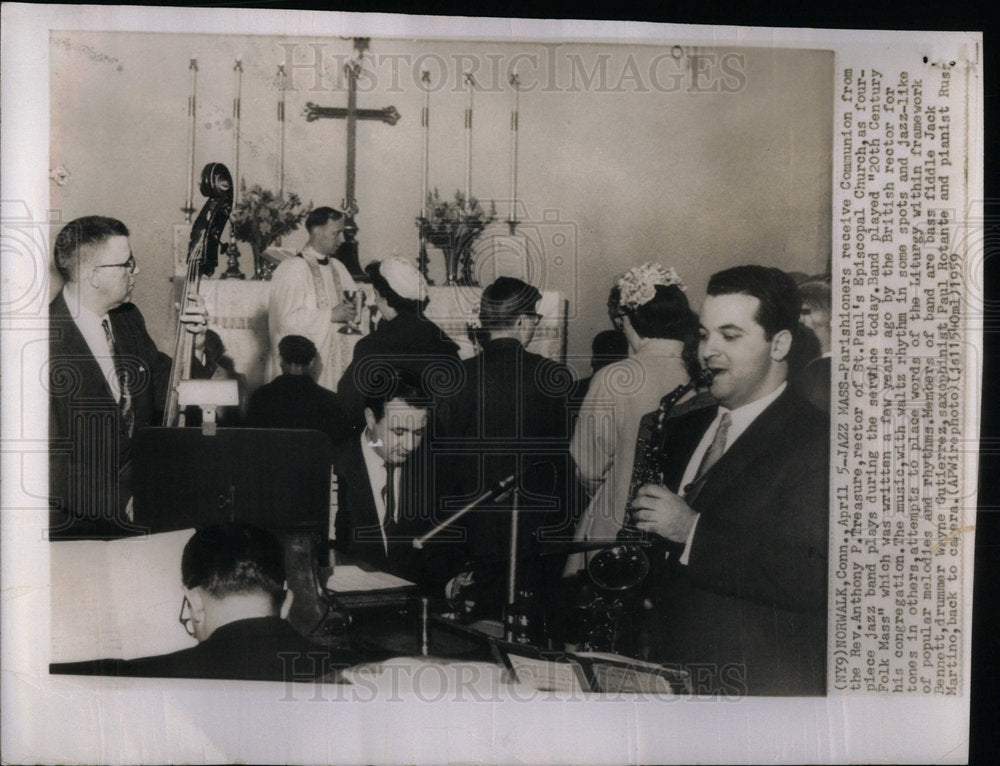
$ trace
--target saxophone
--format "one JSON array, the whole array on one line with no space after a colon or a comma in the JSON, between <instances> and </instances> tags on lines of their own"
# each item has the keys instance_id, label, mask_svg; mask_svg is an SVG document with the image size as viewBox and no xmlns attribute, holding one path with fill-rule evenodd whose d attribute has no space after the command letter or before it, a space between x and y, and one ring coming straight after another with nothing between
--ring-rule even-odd
<instances>
[{"instance_id":1,"label":"saxophone","mask_svg":"<svg viewBox=\"0 0 1000 766\"><path fill-rule=\"evenodd\" d=\"M635 527L632 503L640 487L649 484L663 484L664 426L670 411L678 401L694 388L707 387L712 382L711 370L701 370L690 382L677 387L662 398L655 416L652 432L630 481L629 498L622 529L618 532L615 543L600 550L589 559L586 573L598 592L586 610L591 613L584 648L592 650L616 650L619 627L630 608L642 602L638 589L647 579L653 567L651 562L663 560L662 540Z\"/></svg>"}]
</instances>

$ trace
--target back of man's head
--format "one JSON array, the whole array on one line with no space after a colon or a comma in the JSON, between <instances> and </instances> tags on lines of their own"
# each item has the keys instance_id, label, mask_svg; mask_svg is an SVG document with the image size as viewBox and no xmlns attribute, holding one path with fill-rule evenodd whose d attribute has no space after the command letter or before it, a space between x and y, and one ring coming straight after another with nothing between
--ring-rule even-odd
<instances>
[{"instance_id":1,"label":"back of man's head","mask_svg":"<svg viewBox=\"0 0 1000 766\"><path fill-rule=\"evenodd\" d=\"M802 307L807 307L822 315L826 323L829 325L831 309L831 287L830 282L820 279L810 279L802 283L798 286Z\"/></svg>"},{"instance_id":2,"label":"back of man's head","mask_svg":"<svg viewBox=\"0 0 1000 766\"><path fill-rule=\"evenodd\" d=\"M306 337L298 335L286 335L279 342L278 350L282 361L289 366L308 367L316 357L317 351L314 343Z\"/></svg>"},{"instance_id":3,"label":"back of man's head","mask_svg":"<svg viewBox=\"0 0 1000 766\"><path fill-rule=\"evenodd\" d=\"M760 303L755 319L764 330L766 339L770 340L776 333L787 329L794 337L798 329L801 304L798 289L793 278L780 269L755 265L746 265L731 268L711 275L706 293L710 296L734 294L744 294L758 299Z\"/></svg>"},{"instance_id":4,"label":"back of man's head","mask_svg":"<svg viewBox=\"0 0 1000 766\"><path fill-rule=\"evenodd\" d=\"M199 588L216 600L224 600L227 596L244 595L269 595L276 610L280 606L284 593L285 571L283 548L277 538L266 530L244 523L233 522L200 529L195 533L184 548L181 565L183 586L189 590Z\"/></svg>"},{"instance_id":5,"label":"back of man's head","mask_svg":"<svg viewBox=\"0 0 1000 766\"><path fill-rule=\"evenodd\" d=\"M592 350L591 365L594 372L607 365L626 358L629 350L628 342L624 333L618 330L603 330L593 337L591 348Z\"/></svg>"},{"instance_id":6,"label":"back of man's head","mask_svg":"<svg viewBox=\"0 0 1000 766\"><path fill-rule=\"evenodd\" d=\"M307 215L305 223L306 230L311 233L314 228L325 226L330 220L339 220L344 217L342 212L327 206L322 206L314 209Z\"/></svg>"},{"instance_id":7,"label":"back of man's head","mask_svg":"<svg viewBox=\"0 0 1000 766\"><path fill-rule=\"evenodd\" d=\"M102 243L115 236L129 236L129 231L124 223L116 219L102 216L87 216L70 221L58 234L54 246L54 259L57 270L66 282L75 282L82 262L87 256L91 248Z\"/></svg>"},{"instance_id":8,"label":"back of man's head","mask_svg":"<svg viewBox=\"0 0 1000 766\"><path fill-rule=\"evenodd\" d=\"M537 288L513 277L500 277L482 291L480 311L480 320L483 328L488 331L509 329L515 325L519 316L533 312L542 295Z\"/></svg>"}]
</instances>

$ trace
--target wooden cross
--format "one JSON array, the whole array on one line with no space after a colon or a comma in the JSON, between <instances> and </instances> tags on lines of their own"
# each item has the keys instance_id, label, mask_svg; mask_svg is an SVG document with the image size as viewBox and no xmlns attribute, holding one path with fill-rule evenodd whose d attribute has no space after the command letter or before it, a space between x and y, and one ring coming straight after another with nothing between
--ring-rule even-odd
<instances>
[{"instance_id":1,"label":"wooden cross","mask_svg":"<svg viewBox=\"0 0 1000 766\"><path fill-rule=\"evenodd\" d=\"M351 220L358 210L355 194L356 126L357 120L375 120L384 122L392 127L400 120L400 114L393 105L382 109L358 109L356 105L357 97L357 80L361 70L361 58L369 43L369 38L354 38L354 47L358 54L345 65L348 82L348 103L346 108L336 107L322 107L310 102L306 104L303 114L309 123L322 118L337 119L345 119L347 126L347 145L346 188L343 206Z\"/></svg>"}]
</instances>

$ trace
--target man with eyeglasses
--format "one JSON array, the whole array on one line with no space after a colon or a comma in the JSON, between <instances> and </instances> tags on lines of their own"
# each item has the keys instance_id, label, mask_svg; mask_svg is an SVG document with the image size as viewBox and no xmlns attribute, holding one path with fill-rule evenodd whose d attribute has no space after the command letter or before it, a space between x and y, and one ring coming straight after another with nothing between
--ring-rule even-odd
<instances>
[{"instance_id":1,"label":"man with eyeglasses","mask_svg":"<svg viewBox=\"0 0 1000 766\"><path fill-rule=\"evenodd\" d=\"M49 306L50 328L49 366L50 504L50 538L112 538L138 531L130 526L132 488L130 462L132 437L139 428L157 424L165 402L171 359L159 351L147 331L142 314L130 299L139 270L129 242L129 229L119 220L101 216L88 216L70 222L59 232L54 245L54 263L65 284ZM203 341L207 320L203 302L198 298L187 300L181 318L186 328Z\"/></svg>"},{"instance_id":2,"label":"man with eyeglasses","mask_svg":"<svg viewBox=\"0 0 1000 766\"><path fill-rule=\"evenodd\" d=\"M527 350L542 317L536 309L542 297L538 289L514 277L500 277L483 290L479 317L487 339L480 354L463 362L462 386L442 393L436 403L436 420L432 450L435 467L436 508L443 514L457 509L511 474L517 474L519 518L518 548L523 554L537 549L535 533L572 535L568 513L568 477L572 475L567 448L571 434L571 412L567 405L575 378L566 366ZM463 517L467 554L473 568L457 581L477 584L477 612L499 618L503 600L504 571L510 546L510 498ZM543 591L546 575L558 576L558 556L549 556L522 567L520 581L528 590Z\"/></svg>"}]
</instances>

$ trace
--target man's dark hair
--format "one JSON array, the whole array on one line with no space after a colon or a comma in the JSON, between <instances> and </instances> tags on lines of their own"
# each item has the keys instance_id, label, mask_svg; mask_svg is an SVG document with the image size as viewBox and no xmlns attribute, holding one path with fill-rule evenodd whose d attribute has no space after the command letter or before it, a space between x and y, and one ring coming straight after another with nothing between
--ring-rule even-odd
<instances>
[{"instance_id":1,"label":"man's dark hair","mask_svg":"<svg viewBox=\"0 0 1000 766\"><path fill-rule=\"evenodd\" d=\"M760 303L755 320L764 330L766 339L770 340L778 331L787 330L795 337L799 326L801 303L798 289L793 278L780 269L755 265L747 265L730 268L712 275L708 283L707 294L713 296L732 294L744 294L758 299Z\"/></svg>"},{"instance_id":2,"label":"man's dark hair","mask_svg":"<svg viewBox=\"0 0 1000 766\"><path fill-rule=\"evenodd\" d=\"M623 332L618 330L604 330L596 334L591 343L592 357L592 370L595 372L605 366L614 362L627 358L629 349L627 340Z\"/></svg>"},{"instance_id":3,"label":"man's dark hair","mask_svg":"<svg viewBox=\"0 0 1000 766\"><path fill-rule=\"evenodd\" d=\"M344 216L342 212L330 207L324 206L313 209L306 218L305 225L307 232L311 233L314 228L325 226L330 220L341 220Z\"/></svg>"},{"instance_id":4,"label":"man's dark hair","mask_svg":"<svg viewBox=\"0 0 1000 766\"><path fill-rule=\"evenodd\" d=\"M79 258L81 248L102 243L115 236L129 236L129 231L123 222L113 218L101 216L86 216L74 220L65 225L56 238L54 246L54 259L56 268L64 280L68 282L76 279L80 263Z\"/></svg>"},{"instance_id":5,"label":"man's dark hair","mask_svg":"<svg viewBox=\"0 0 1000 766\"><path fill-rule=\"evenodd\" d=\"M831 312L831 286L829 282L821 279L810 279L802 283L798 286L802 306L806 306L819 309L829 316Z\"/></svg>"},{"instance_id":6,"label":"man's dark hair","mask_svg":"<svg viewBox=\"0 0 1000 766\"><path fill-rule=\"evenodd\" d=\"M421 316L423 311L429 303L429 296L421 300L404 298L395 291L381 274L380 262L371 262L365 268L365 272L371 281L373 287L392 309L398 312Z\"/></svg>"},{"instance_id":7,"label":"man's dark hair","mask_svg":"<svg viewBox=\"0 0 1000 766\"><path fill-rule=\"evenodd\" d=\"M412 371L401 369L395 369L387 374L379 376L378 391L365 396L364 404L365 408L371 409L377 422L384 416L386 404L392 400L401 399L405 401L407 405L419 409L427 409L431 404L431 399L421 385L418 377Z\"/></svg>"},{"instance_id":8,"label":"man's dark hair","mask_svg":"<svg viewBox=\"0 0 1000 766\"><path fill-rule=\"evenodd\" d=\"M481 297L480 320L483 327L486 331L507 329L515 325L520 315L532 313L541 297L539 290L519 279L508 277L500 277L484 289Z\"/></svg>"},{"instance_id":9,"label":"man's dark hair","mask_svg":"<svg viewBox=\"0 0 1000 766\"><path fill-rule=\"evenodd\" d=\"M281 544L273 534L261 528L243 523L233 522L199 529L187 543L182 554L181 570L183 586L189 589L200 587L213 597L219 599L229 595L263 592L271 596L277 607L283 598L285 575L284 554Z\"/></svg>"},{"instance_id":10,"label":"man's dark hair","mask_svg":"<svg viewBox=\"0 0 1000 766\"><path fill-rule=\"evenodd\" d=\"M304 336L296 335L286 335L279 342L278 348L281 359L288 364L302 366L308 366L317 355L317 350L313 342Z\"/></svg>"}]
</instances>

